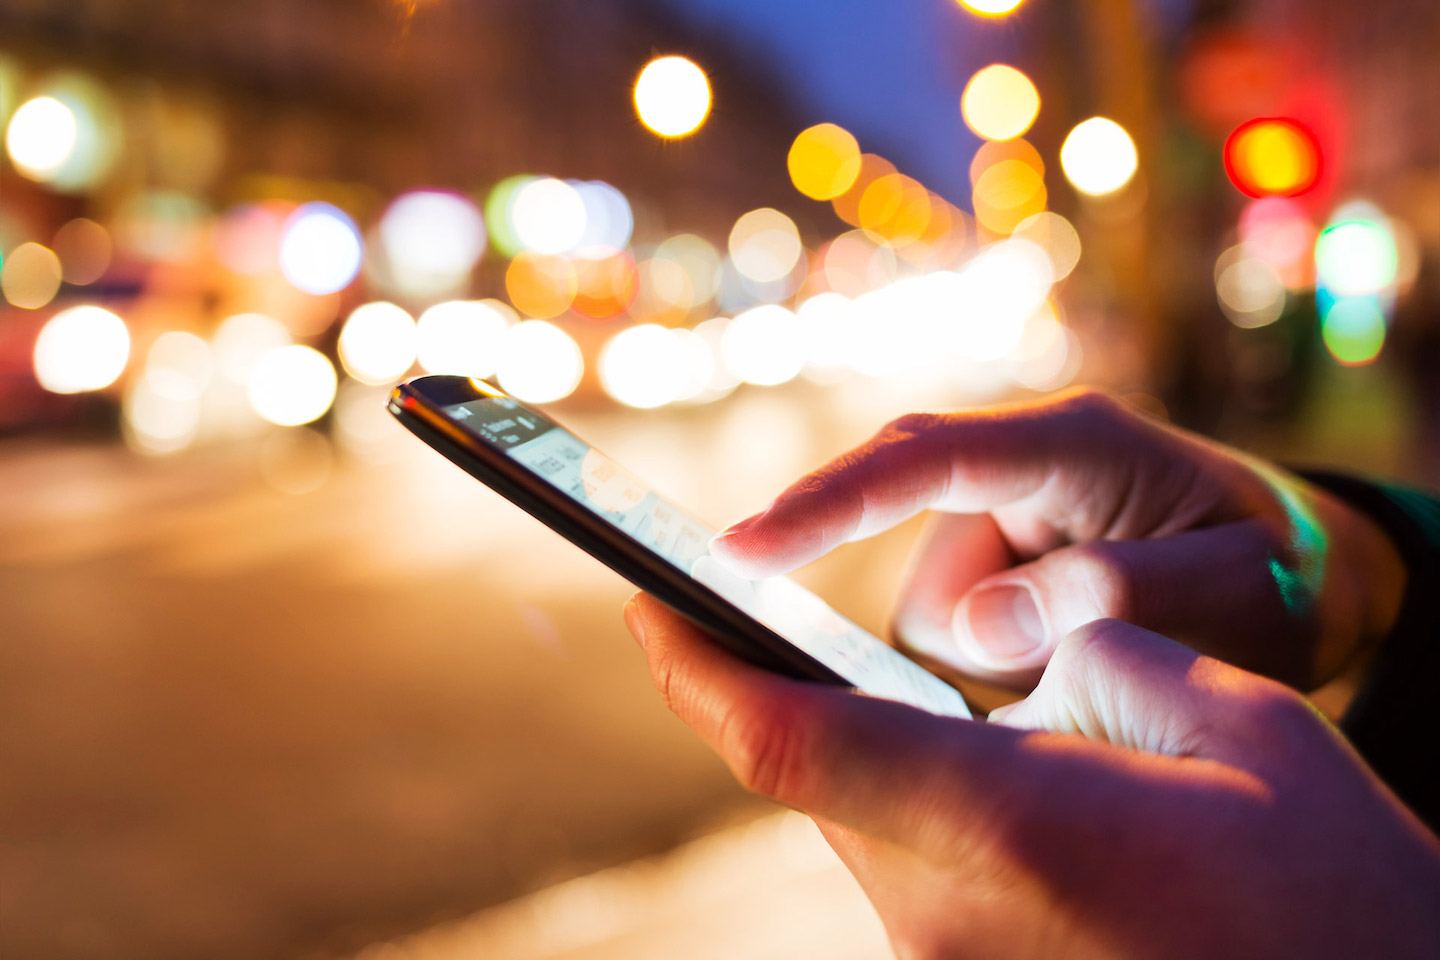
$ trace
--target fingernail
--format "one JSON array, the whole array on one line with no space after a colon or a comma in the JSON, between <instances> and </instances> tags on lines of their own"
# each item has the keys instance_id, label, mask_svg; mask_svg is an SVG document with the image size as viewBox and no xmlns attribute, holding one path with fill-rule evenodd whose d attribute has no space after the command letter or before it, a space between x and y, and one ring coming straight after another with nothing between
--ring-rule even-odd
<instances>
[{"instance_id":1,"label":"fingernail","mask_svg":"<svg viewBox=\"0 0 1440 960\"><path fill-rule=\"evenodd\" d=\"M643 618L640 612L635 596L633 596L627 600L623 610L625 622L628 628L641 647L645 648L645 635Z\"/></svg>"},{"instance_id":2,"label":"fingernail","mask_svg":"<svg viewBox=\"0 0 1440 960\"><path fill-rule=\"evenodd\" d=\"M712 544L740 533L749 527L768 511L768 508L759 512L728 527L714 536L710 541Z\"/></svg>"},{"instance_id":3,"label":"fingernail","mask_svg":"<svg viewBox=\"0 0 1440 960\"><path fill-rule=\"evenodd\" d=\"M1003 667L1034 652L1045 641L1045 628L1032 589L1020 584L1005 584L981 589L966 600L969 638L978 649L983 660L994 666Z\"/></svg>"}]
</instances>

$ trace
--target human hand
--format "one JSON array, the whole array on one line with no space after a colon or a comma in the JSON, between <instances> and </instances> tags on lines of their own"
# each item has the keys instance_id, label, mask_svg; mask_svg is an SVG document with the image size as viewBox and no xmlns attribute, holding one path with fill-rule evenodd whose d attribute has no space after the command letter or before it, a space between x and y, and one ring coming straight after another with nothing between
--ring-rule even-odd
<instances>
[{"instance_id":1,"label":"human hand","mask_svg":"<svg viewBox=\"0 0 1440 960\"><path fill-rule=\"evenodd\" d=\"M1032 685L1066 633L1094 619L1114 617L1144 626L1209 654L1309 690L1330 678L1367 642L1385 636L1396 616L1405 583L1404 565L1386 535L1365 516L1298 477L1214 442L1152 420L1099 392L1077 391L1035 403L952 415L911 415L892 422L867 443L790 486L767 510L724 531L710 548L720 561L753 579L789 572L844 543L879 533L924 510L938 513L916 556L893 621L900 644L982 679L1018 686Z\"/></svg>"},{"instance_id":2,"label":"human hand","mask_svg":"<svg viewBox=\"0 0 1440 960\"><path fill-rule=\"evenodd\" d=\"M898 955L905 960L947 957L1433 957L1440 940L1440 845L1366 769L1338 735L1294 692L1127 624L1107 620L1086 626L1058 643L1041 683L1027 699L993 714L990 724L934 716L907 706L779 676L735 659L657 601L637 594L625 611L667 705L722 757L745 787L810 814L878 910Z\"/></svg>"}]
</instances>

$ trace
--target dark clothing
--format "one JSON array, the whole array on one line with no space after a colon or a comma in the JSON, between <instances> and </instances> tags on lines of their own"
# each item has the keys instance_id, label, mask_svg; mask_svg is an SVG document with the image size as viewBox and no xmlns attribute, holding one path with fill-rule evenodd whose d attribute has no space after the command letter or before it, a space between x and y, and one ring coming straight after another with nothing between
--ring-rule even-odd
<instances>
[{"instance_id":1,"label":"dark clothing","mask_svg":"<svg viewBox=\"0 0 1440 960\"><path fill-rule=\"evenodd\" d=\"M1440 834L1440 500L1412 489L1387 483L1370 483L1337 474L1306 472L1306 478L1364 512L1388 533L1409 569L1407 589L1395 627L1379 651L1369 677L1342 720L1341 727L1368 764L1431 829Z\"/></svg>"}]
</instances>

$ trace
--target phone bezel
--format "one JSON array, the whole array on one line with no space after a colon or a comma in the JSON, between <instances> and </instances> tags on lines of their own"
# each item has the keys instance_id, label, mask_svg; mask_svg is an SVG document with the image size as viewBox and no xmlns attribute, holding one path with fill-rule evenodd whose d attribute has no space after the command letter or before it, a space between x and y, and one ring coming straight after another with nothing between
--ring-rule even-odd
<instances>
[{"instance_id":1,"label":"phone bezel","mask_svg":"<svg viewBox=\"0 0 1440 960\"><path fill-rule=\"evenodd\" d=\"M452 462L629 581L700 626L728 651L758 666L794 678L848 687L851 683L643 545L497 449L491 447L444 412L443 407L478 399L506 396L502 391L483 392L467 377L438 375L417 378L397 386L392 392L388 408L406 428ZM548 415L540 414L547 422L556 422Z\"/></svg>"}]
</instances>

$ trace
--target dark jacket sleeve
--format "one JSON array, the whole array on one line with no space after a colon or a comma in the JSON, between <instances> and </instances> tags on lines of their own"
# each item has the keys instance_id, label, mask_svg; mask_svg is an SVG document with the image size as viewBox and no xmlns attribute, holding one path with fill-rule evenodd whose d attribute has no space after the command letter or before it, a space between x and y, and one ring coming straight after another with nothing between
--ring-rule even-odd
<instances>
[{"instance_id":1,"label":"dark jacket sleeve","mask_svg":"<svg viewBox=\"0 0 1440 960\"><path fill-rule=\"evenodd\" d=\"M1408 584L1394 630L1382 645L1368 677L1341 722L1342 729L1377 774L1435 831L1440 833L1440 500L1413 489L1386 483L1373 483L1337 474L1307 471L1303 476L1370 516L1392 539L1407 566Z\"/></svg>"}]
</instances>

